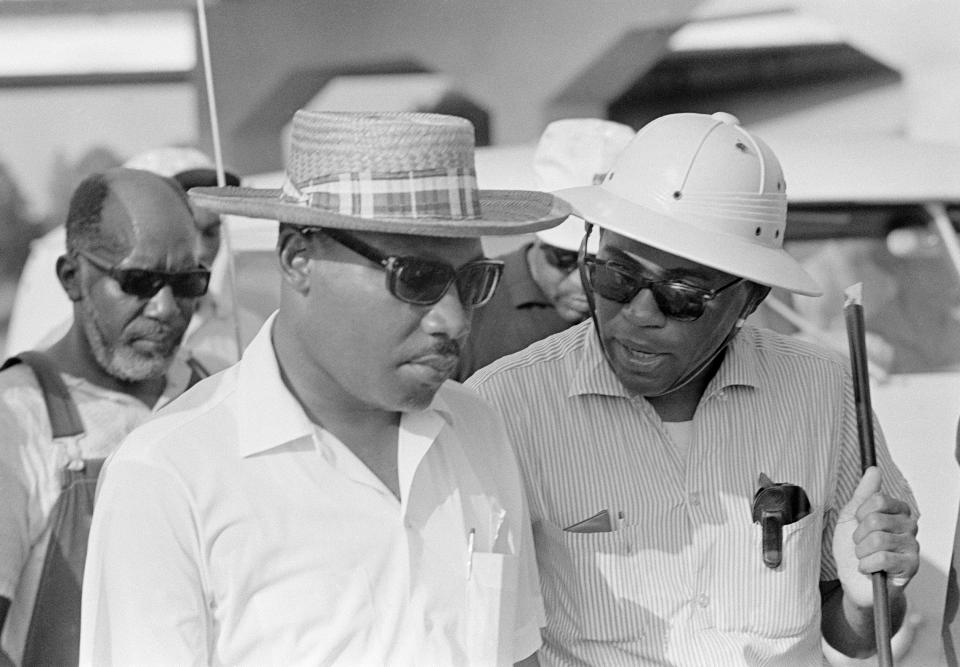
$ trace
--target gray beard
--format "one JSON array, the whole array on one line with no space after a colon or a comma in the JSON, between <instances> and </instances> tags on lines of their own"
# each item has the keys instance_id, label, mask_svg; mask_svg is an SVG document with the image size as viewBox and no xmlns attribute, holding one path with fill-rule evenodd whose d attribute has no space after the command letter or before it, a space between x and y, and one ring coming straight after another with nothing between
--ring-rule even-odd
<instances>
[{"instance_id":1,"label":"gray beard","mask_svg":"<svg viewBox=\"0 0 960 667\"><path fill-rule=\"evenodd\" d=\"M163 376L167 371L174 358L177 349L175 345L167 355L156 353L141 353L121 340L111 345L107 343L100 326L99 315L91 305L89 299L84 298L79 302L81 313L81 323L84 334L96 361L107 374L123 382L139 382Z\"/></svg>"}]
</instances>

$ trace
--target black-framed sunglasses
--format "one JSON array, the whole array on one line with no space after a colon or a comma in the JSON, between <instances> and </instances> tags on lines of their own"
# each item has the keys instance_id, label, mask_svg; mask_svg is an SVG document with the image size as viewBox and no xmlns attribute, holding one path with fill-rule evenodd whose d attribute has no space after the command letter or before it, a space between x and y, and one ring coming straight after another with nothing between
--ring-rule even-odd
<instances>
[{"instance_id":1,"label":"black-framed sunglasses","mask_svg":"<svg viewBox=\"0 0 960 667\"><path fill-rule=\"evenodd\" d=\"M401 256L387 255L343 230L324 228L316 231L323 233L335 241L362 256L382 266L386 272L387 288L391 294L402 301L416 305L433 305L440 301L455 281L460 300L464 307L473 308L486 304L494 294L503 270L503 262L492 260L478 260L469 262L457 269L448 263L411 256ZM308 233L315 230L303 230Z\"/></svg>"},{"instance_id":2,"label":"black-framed sunglasses","mask_svg":"<svg viewBox=\"0 0 960 667\"><path fill-rule=\"evenodd\" d=\"M677 280L652 280L641 275L627 266L615 261L592 258L584 258L584 275L587 287L604 298L620 303L630 303L641 290L650 289L661 312L668 317L681 321L694 321L704 314L707 303L713 300L722 292L745 280L737 277L713 290L708 290Z\"/></svg>"},{"instance_id":3,"label":"black-framed sunglasses","mask_svg":"<svg viewBox=\"0 0 960 667\"><path fill-rule=\"evenodd\" d=\"M165 285L169 285L176 298L197 298L204 295L207 291L210 279L210 271L202 267L184 272L168 272L136 268L120 268L93 254L83 250L74 251L116 281L124 293L143 299L149 299L156 295Z\"/></svg>"},{"instance_id":4,"label":"black-framed sunglasses","mask_svg":"<svg viewBox=\"0 0 960 667\"><path fill-rule=\"evenodd\" d=\"M564 249L540 241L540 246L546 262L551 266L561 271L569 273L577 267L579 256L578 251Z\"/></svg>"}]
</instances>

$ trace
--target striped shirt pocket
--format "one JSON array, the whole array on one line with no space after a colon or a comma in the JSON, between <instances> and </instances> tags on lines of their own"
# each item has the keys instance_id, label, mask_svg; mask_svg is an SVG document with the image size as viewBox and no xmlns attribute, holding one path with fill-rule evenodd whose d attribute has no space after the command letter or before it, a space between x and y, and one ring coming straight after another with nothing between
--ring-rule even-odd
<instances>
[{"instance_id":1,"label":"striped shirt pocket","mask_svg":"<svg viewBox=\"0 0 960 667\"><path fill-rule=\"evenodd\" d=\"M811 624L819 622L820 597L819 584L823 522L822 508L811 508L810 514L796 522L783 526L781 564L775 569L765 566L763 558L763 529L758 523L742 524L730 531L732 541L728 545L731 551L740 551L740 559L720 558L716 560L729 568L726 573L718 572L713 580L717 589L711 598L717 602L715 622L720 631L745 632L771 638L796 636L804 633Z\"/></svg>"},{"instance_id":2,"label":"striped shirt pocket","mask_svg":"<svg viewBox=\"0 0 960 667\"><path fill-rule=\"evenodd\" d=\"M662 624L663 620L642 604L644 568L643 556L631 546L636 543L635 533L643 529L638 526L624 526L618 531L582 533L566 531L546 522L540 522L537 537L550 543L539 549L541 575L547 583L544 587L545 603L552 632L587 640L610 641L631 641L643 639L653 624Z\"/></svg>"}]
</instances>

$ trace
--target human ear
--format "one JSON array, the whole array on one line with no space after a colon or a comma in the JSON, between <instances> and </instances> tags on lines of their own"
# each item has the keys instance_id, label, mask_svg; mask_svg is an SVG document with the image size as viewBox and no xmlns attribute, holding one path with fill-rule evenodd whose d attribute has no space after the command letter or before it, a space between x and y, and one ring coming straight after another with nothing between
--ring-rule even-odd
<instances>
[{"instance_id":1,"label":"human ear","mask_svg":"<svg viewBox=\"0 0 960 667\"><path fill-rule=\"evenodd\" d=\"M763 301L771 291L770 287L751 282L747 283L750 292L737 321L734 326L739 329Z\"/></svg>"},{"instance_id":2,"label":"human ear","mask_svg":"<svg viewBox=\"0 0 960 667\"><path fill-rule=\"evenodd\" d=\"M66 254L58 257L56 264L56 271L58 279L68 297L73 303L82 300L82 291L80 283L81 278L79 265L75 257Z\"/></svg>"},{"instance_id":3,"label":"human ear","mask_svg":"<svg viewBox=\"0 0 960 667\"><path fill-rule=\"evenodd\" d=\"M753 313L770 293L771 287L755 283L749 283L752 289L746 305L744 311L741 316L744 319Z\"/></svg>"},{"instance_id":4,"label":"human ear","mask_svg":"<svg viewBox=\"0 0 960 667\"><path fill-rule=\"evenodd\" d=\"M311 280L313 252L313 245L310 238L298 230L282 225L278 237L277 250L280 269L284 279L295 291L302 293L309 291Z\"/></svg>"}]
</instances>

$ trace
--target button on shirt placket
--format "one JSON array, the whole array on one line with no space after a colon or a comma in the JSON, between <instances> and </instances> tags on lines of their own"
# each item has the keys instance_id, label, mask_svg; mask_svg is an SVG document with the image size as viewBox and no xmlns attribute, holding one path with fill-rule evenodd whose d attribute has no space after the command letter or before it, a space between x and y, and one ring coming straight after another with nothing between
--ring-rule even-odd
<instances>
[{"instance_id":1,"label":"button on shirt placket","mask_svg":"<svg viewBox=\"0 0 960 667\"><path fill-rule=\"evenodd\" d=\"M714 489L713 452L709 451L711 434L722 427L723 414L730 409L731 392L725 387L712 392L702 400L695 419L693 436L690 449L689 466L686 471L686 506L694 534L694 557L696 561L692 572L690 605L695 624L703 629L715 627L714 611L709 591L717 584L711 579L709 562L716 556L710 530L704 529L711 525L723 525L724 519L717 515L718 509L712 495Z\"/></svg>"},{"instance_id":2,"label":"button on shirt placket","mask_svg":"<svg viewBox=\"0 0 960 667\"><path fill-rule=\"evenodd\" d=\"M701 434L705 432L703 426L704 410L698 409L693 425L686 464L684 468L684 504L692 535L689 579L691 598L691 621L695 627L708 628L714 625L707 592L710 582L705 579L708 575L707 561L712 557L713 548L709 541L709 532L703 529L711 522L710 511L703 496L710 458L702 449L705 443Z\"/></svg>"}]
</instances>

